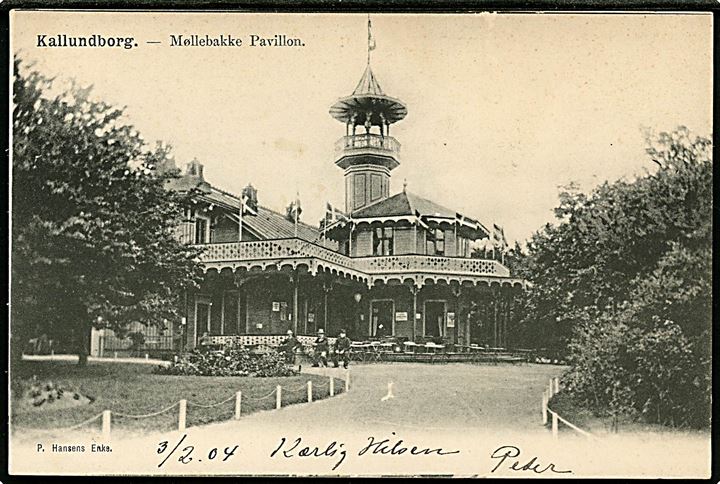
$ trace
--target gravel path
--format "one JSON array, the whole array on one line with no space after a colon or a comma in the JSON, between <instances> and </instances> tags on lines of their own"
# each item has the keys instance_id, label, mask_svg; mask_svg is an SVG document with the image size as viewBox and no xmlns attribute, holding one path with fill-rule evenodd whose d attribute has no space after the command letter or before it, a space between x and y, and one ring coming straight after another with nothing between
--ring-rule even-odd
<instances>
[{"instance_id":1,"label":"gravel path","mask_svg":"<svg viewBox=\"0 0 720 484\"><path fill-rule=\"evenodd\" d=\"M11 464L14 472L58 474L88 473L95 474L331 475L433 475L526 477L631 476L703 477L709 469L709 436L696 434L636 435L609 437L598 442L585 439L570 431L561 431L558 441L541 425L540 398L549 378L562 374L562 367L532 364L519 366L454 364L438 365L404 364L352 365L349 392L323 400L245 416L241 419L186 429L184 433L176 432L150 435L130 440L111 440L112 453L93 453L88 450L80 455L40 452L32 445L12 445ZM518 450L521 456L505 461L491 456L506 445ZM412 455L411 448L442 449L448 455ZM305 369L304 371L344 377L344 369ZM84 444L89 448L93 440L72 436L63 444ZM552 463L556 470L572 472L557 474L550 470L537 474ZM223 460L225 450L238 445L233 455ZM510 467L517 460L519 469L529 462L533 463L524 469L513 471ZM398 455L388 455L391 449L407 449ZM179 458L189 453L192 460L182 463ZM393 398L385 398L391 381ZM53 442L40 442L47 448Z\"/></svg>"}]
</instances>

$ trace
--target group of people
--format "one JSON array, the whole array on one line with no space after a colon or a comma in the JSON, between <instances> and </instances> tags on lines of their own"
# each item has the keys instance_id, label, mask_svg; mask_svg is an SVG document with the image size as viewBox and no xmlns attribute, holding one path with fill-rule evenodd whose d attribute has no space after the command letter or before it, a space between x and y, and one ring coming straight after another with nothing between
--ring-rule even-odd
<instances>
[{"instance_id":1,"label":"group of people","mask_svg":"<svg viewBox=\"0 0 720 484\"><path fill-rule=\"evenodd\" d=\"M332 352L329 341L325 335L324 329L320 328L316 339L313 344L314 351L313 358L313 366L316 367L322 366L327 367L330 359L337 369L341 360L344 368L348 368L350 354L351 340L348 338L345 330L341 329L334 345ZM280 350L285 356L287 362L294 365L296 352L302 345L294 334L292 330L288 330L286 339L280 346Z\"/></svg>"}]
</instances>

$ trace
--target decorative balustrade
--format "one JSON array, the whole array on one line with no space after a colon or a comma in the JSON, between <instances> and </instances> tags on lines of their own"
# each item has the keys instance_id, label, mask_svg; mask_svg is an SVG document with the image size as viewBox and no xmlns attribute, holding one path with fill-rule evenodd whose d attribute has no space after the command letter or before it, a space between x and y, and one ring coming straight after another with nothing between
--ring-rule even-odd
<instances>
[{"instance_id":1,"label":"decorative balustrade","mask_svg":"<svg viewBox=\"0 0 720 484\"><path fill-rule=\"evenodd\" d=\"M211 345L228 345L233 344L247 346L261 346L276 347L280 345L287 339L287 335L261 335L211 335L207 337L206 344ZM301 335L297 335L298 341L305 347L311 347L317 336ZM337 339L333 337L327 338L329 344L333 345Z\"/></svg>"},{"instance_id":2,"label":"decorative balustrade","mask_svg":"<svg viewBox=\"0 0 720 484\"><path fill-rule=\"evenodd\" d=\"M369 151L375 153L379 152L382 154L390 154L398 156L400 151L400 144L395 138L388 136L384 136L369 133L367 134L360 134L345 136L341 138L336 142L335 147L336 155L341 156L347 154L352 154L355 152L362 152Z\"/></svg>"},{"instance_id":3,"label":"decorative balustrade","mask_svg":"<svg viewBox=\"0 0 720 484\"><path fill-rule=\"evenodd\" d=\"M409 255L352 258L316 244L299 239L275 239L259 241L207 244L202 246L204 250L200 260L207 265L229 262L270 261L278 261L294 259L313 259L318 263L370 277L378 275L417 273L452 275L503 277L510 277L509 270L499 262L494 260L453 257Z\"/></svg>"},{"instance_id":4,"label":"decorative balustrade","mask_svg":"<svg viewBox=\"0 0 720 484\"><path fill-rule=\"evenodd\" d=\"M419 273L435 273L491 276L510 277L509 270L498 261L481 259L452 257L413 255L399 255L400 256L365 257L352 259L357 269L372 274Z\"/></svg>"}]
</instances>

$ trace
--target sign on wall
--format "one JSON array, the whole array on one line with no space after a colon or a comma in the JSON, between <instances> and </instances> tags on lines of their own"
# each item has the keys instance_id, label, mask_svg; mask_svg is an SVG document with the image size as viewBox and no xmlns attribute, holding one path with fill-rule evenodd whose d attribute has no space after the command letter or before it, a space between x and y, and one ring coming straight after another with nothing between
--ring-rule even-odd
<instances>
[{"instance_id":1,"label":"sign on wall","mask_svg":"<svg viewBox=\"0 0 720 484\"><path fill-rule=\"evenodd\" d=\"M447 327L452 328L456 327L455 326L455 313L453 312L448 312L447 315Z\"/></svg>"},{"instance_id":2,"label":"sign on wall","mask_svg":"<svg viewBox=\"0 0 720 484\"><path fill-rule=\"evenodd\" d=\"M396 312L395 315L395 320L399 322L408 320L408 313L406 312Z\"/></svg>"},{"instance_id":3,"label":"sign on wall","mask_svg":"<svg viewBox=\"0 0 720 484\"><path fill-rule=\"evenodd\" d=\"M272 302L272 311L274 312L276 312L280 311L280 302L274 302L276 301Z\"/></svg>"}]
</instances>

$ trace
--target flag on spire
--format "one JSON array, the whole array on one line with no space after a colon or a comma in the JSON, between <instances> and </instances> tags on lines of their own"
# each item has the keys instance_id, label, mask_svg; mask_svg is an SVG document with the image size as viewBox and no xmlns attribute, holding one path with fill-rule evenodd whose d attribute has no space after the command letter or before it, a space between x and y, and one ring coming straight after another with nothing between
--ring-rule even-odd
<instances>
[{"instance_id":1,"label":"flag on spire","mask_svg":"<svg viewBox=\"0 0 720 484\"><path fill-rule=\"evenodd\" d=\"M375 40L372 34L370 15L368 13L368 47L367 60L368 66L370 63L370 52L376 48L376 45Z\"/></svg>"}]
</instances>

